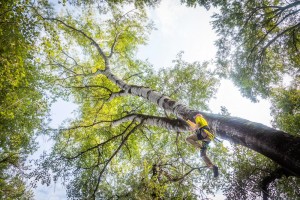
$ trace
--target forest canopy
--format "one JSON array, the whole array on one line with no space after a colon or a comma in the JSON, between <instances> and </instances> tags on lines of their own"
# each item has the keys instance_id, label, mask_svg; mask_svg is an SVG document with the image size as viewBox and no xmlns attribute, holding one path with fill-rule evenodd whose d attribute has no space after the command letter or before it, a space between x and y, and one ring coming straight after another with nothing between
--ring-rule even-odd
<instances>
[{"instance_id":1,"label":"forest canopy","mask_svg":"<svg viewBox=\"0 0 300 200\"><path fill-rule=\"evenodd\" d=\"M214 62L217 68L213 68L211 62L186 62L181 52L174 58L172 66L156 70L149 62L136 57L139 47L146 44L155 26L147 16L147 7L159 7L159 1L144 0L92 1L20 1L0 2L0 28L1 51L0 64L0 119L0 197L4 199L33 199L32 188L39 183L47 185L59 181L65 185L68 199L205 199L220 192L229 199L253 199L257 198L294 199L300 195L300 143L299 43L299 1L181 1L182 6L201 6L209 9L213 7L217 10L212 19L213 28L218 34L216 45L218 52ZM220 77L230 79L240 88L241 94L255 101L262 97L270 100L272 104L273 128L233 116L223 107L221 113L210 113L209 103L218 90ZM214 141L209 150L210 157L220 168L220 175L217 179L212 177L212 172L204 167L198 152L184 141L190 129L183 119L192 119L198 112L204 116L220 141ZM56 129L49 127L49 108L58 98L78 104L77 116L70 116L70 120ZM40 158L29 164L27 157L36 151L36 138L42 135L49 136L54 143L52 148L42 154ZM230 146L223 146L223 140L230 141ZM285 78L291 81L285 85Z\"/></svg>"}]
</instances>

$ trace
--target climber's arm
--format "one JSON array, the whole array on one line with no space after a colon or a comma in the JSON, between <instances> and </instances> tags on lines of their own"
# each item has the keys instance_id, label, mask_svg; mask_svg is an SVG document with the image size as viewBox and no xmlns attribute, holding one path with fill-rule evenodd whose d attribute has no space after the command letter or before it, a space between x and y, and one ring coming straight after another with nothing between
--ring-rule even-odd
<instances>
[{"instance_id":1,"label":"climber's arm","mask_svg":"<svg viewBox=\"0 0 300 200\"><path fill-rule=\"evenodd\" d=\"M199 128L199 126L191 121L189 120L185 121L189 124L191 130L194 131L198 128Z\"/></svg>"}]
</instances>

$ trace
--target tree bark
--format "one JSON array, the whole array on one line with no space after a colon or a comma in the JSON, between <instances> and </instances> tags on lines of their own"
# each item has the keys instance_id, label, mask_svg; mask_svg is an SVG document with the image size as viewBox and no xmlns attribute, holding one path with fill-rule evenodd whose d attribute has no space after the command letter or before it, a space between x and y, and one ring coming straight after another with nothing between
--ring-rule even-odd
<instances>
[{"instance_id":1,"label":"tree bark","mask_svg":"<svg viewBox=\"0 0 300 200\"><path fill-rule=\"evenodd\" d=\"M187 123L183 120L177 119L172 119L164 117L151 116L147 115L139 114L130 114L118 120L114 120L112 123L113 126L116 126L124 122L128 121L132 121L134 120L138 122L142 122L145 124L159 127L174 131L178 132L182 132L189 131L189 127Z\"/></svg>"},{"instance_id":2,"label":"tree bark","mask_svg":"<svg viewBox=\"0 0 300 200\"><path fill-rule=\"evenodd\" d=\"M231 141L236 144L239 144L260 153L276 162L293 175L300 177L300 138L276 129L271 128L259 123L252 122L247 120L235 117L226 117L218 115L206 113L202 113L209 122L214 131L222 138Z\"/></svg>"}]
</instances>

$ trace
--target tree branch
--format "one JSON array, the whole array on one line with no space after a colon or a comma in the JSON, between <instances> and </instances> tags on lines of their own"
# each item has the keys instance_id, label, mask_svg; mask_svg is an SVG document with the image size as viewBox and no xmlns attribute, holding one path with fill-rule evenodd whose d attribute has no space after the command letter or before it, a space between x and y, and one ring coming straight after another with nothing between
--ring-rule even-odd
<instances>
[{"instance_id":1,"label":"tree branch","mask_svg":"<svg viewBox=\"0 0 300 200\"><path fill-rule=\"evenodd\" d=\"M110 142L123 135L124 135L125 132L123 132L119 134L112 137L105 141L94 146L82 151L78 153L77 154L77 155L71 157L63 156L62 156L63 158L71 160L71 159L75 159L88 152L89 151L93 150L102 146Z\"/></svg>"},{"instance_id":2,"label":"tree branch","mask_svg":"<svg viewBox=\"0 0 300 200\"><path fill-rule=\"evenodd\" d=\"M263 47L262 52L263 52L276 40L287 32L288 32L294 29L299 26L300 26L300 23L295 24L297 25L292 26L278 34L272 39Z\"/></svg>"},{"instance_id":3,"label":"tree branch","mask_svg":"<svg viewBox=\"0 0 300 200\"><path fill-rule=\"evenodd\" d=\"M70 29L79 33L86 38L91 41L91 44L95 46L98 51L98 52L105 61L105 62L109 61L107 59L107 57L101 48L94 39L86 34L85 32L70 25L69 25L63 21L59 19L55 18L44 18L42 19L48 20L55 21L60 23L66 27Z\"/></svg>"},{"instance_id":4,"label":"tree branch","mask_svg":"<svg viewBox=\"0 0 300 200\"><path fill-rule=\"evenodd\" d=\"M99 185L101 181L102 176L108 165L111 161L117 154L128 139L130 135L134 133L141 125L142 127L143 122L142 120L142 122L135 126L124 138L121 142L121 143L115 151L108 160L100 172L99 176L98 177L97 183L92 196L93 198L94 199L95 199L97 190L98 190ZM124 132L125 133L134 122L133 120L132 123L128 126Z\"/></svg>"},{"instance_id":5,"label":"tree branch","mask_svg":"<svg viewBox=\"0 0 300 200\"><path fill-rule=\"evenodd\" d=\"M185 131L189 131L189 127L187 123L186 123L182 120L176 119L172 119L164 117L153 116L140 114L130 114L128 115L123 117L117 120L114 120L112 124L114 126L116 126L127 121L130 121L134 119L138 122L144 121L144 124L156 126L163 128L165 128L168 130L181 131L179 132Z\"/></svg>"},{"instance_id":6,"label":"tree branch","mask_svg":"<svg viewBox=\"0 0 300 200\"><path fill-rule=\"evenodd\" d=\"M121 34L121 32L119 32L119 34L118 32L114 38L113 44L112 44L111 48L110 53L107 58L109 58L107 59L111 58L114 52L115 47L117 43L117 41L119 38Z\"/></svg>"},{"instance_id":7,"label":"tree branch","mask_svg":"<svg viewBox=\"0 0 300 200\"><path fill-rule=\"evenodd\" d=\"M70 25L59 19L55 18L46 17L42 16L34 6L31 6L31 7L36 13L39 16L44 20L55 21L74 31L80 34L89 40L90 40L91 44L95 46L97 50L100 55L104 60L106 65L108 64L108 59L104 52L94 39L86 34L85 32Z\"/></svg>"},{"instance_id":8,"label":"tree branch","mask_svg":"<svg viewBox=\"0 0 300 200\"><path fill-rule=\"evenodd\" d=\"M269 29L263 37L263 38L259 40L251 50L249 55L248 57L249 59L249 57L253 52L255 48L259 46L272 31L282 23L285 19L291 15L293 15L300 11L300 10L297 10L293 12L288 14L289 15L286 15L270 29ZM275 41L278 37L275 37L275 39L270 41L273 41L268 45L266 46L268 46ZM294 25L292 29L288 29L291 30L296 27L298 26L296 25L295 27Z\"/></svg>"},{"instance_id":9,"label":"tree branch","mask_svg":"<svg viewBox=\"0 0 300 200\"><path fill-rule=\"evenodd\" d=\"M279 179L285 176L287 177L291 175L288 171L283 168L277 168L277 169L270 173L270 175L264 178L261 183L261 187L263 194L263 200L267 200L269 196L269 192L268 189L269 185L277 179Z\"/></svg>"},{"instance_id":10,"label":"tree branch","mask_svg":"<svg viewBox=\"0 0 300 200\"><path fill-rule=\"evenodd\" d=\"M109 99L108 97L107 101L111 101L113 99L117 97L127 96L128 94L123 90L122 90L118 92L113 93L115 92L113 92L111 93Z\"/></svg>"}]
</instances>

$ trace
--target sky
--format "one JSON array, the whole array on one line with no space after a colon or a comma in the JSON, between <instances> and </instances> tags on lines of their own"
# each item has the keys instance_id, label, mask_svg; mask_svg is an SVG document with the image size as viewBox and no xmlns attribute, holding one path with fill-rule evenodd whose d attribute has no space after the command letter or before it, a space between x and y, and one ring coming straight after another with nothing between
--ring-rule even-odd
<instances>
[{"instance_id":1,"label":"sky","mask_svg":"<svg viewBox=\"0 0 300 200\"><path fill-rule=\"evenodd\" d=\"M210 23L213 11L207 11L202 8L188 8L177 3L173 0L163 0L158 8L152 9L148 9L149 18L153 20L157 30L153 31L146 46L141 46L136 57L143 59L148 59L151 64L156 68L166 67L171 66L173 60L180 51L185 51L183 59L189 62L200 61L200 62L212 60L215 56L216 50L214 42L217 38ZM258 103L253 103L249 100L241 96L237 88L228 80L222 80L215 98L211 100L209 104L210 108L213 113L220 113L220 107L224 105L233 116L239 117L270 126L271 117L270 114L270 104L267 100L262 100ZM52 184L48 187L40 185L34 191L35 199L42 200L61 200L66 198L65 188L59 183ZM69 118L74 114L73 110L77 108L75 105L68 102L60 101L52 106L51 113L52 120L51 127L58 127L64 119ZM51 143L45 136L39 137L40 144L43 144L36 156L41 152L50 148ZM216 200L225 199L220 193L211 198Z\"/></svg>"},{"instance_id":2,"label":"sky","mask_svg":"<svg viewBox=\"0 0 300 200\"><path fill-rule=\"evenodd\" d=\"M216 47L214 46L217 36L212 29L212 25L210 23L213 10L208 11L203 8L188 8L179 4L174 3L174 0L164 0L157 9L149 9L150 18L153 20L157 30L152 33L149 39L148 45L141 47L138 56L143 59L147 59L157 68L171 66L172 62L180 51L185 51L183 59L189 62L200 61L210 61L215 58L216 52ZM270 114L270 102L265 100L260 100L260 103L253 103L248 99L242 97L237 87L236 88L230 80L222 80L215 99L210 100L210 108L213 113L220 113L220 106L225 106L231 114L233 116L239 117L270 126L271 117Z\"/></svg>"}]
</instances>

